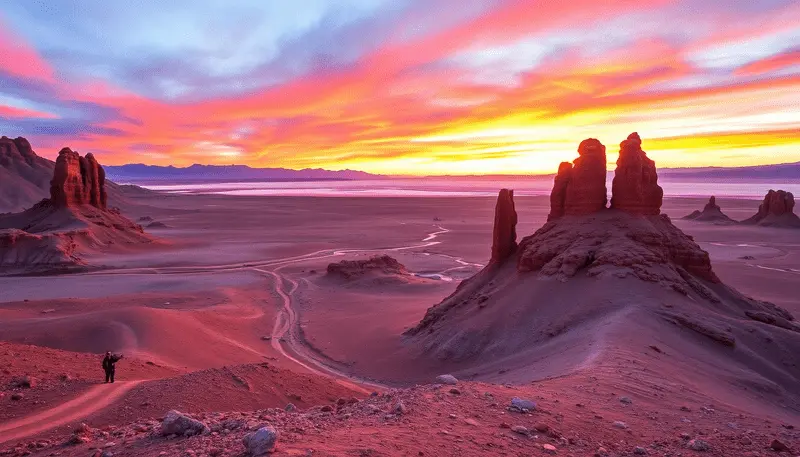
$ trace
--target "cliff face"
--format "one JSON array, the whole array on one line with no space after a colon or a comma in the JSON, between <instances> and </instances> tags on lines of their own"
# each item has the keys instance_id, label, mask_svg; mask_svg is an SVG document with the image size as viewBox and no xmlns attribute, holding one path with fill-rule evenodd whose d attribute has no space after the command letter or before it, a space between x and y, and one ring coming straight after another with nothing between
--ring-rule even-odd
<instances>
[{"instance_id":1,"label":"cliff face","mask_svg":"<svg viewBox=\"0 0 800 457\"><path fill-rule=\"evenodd\" d=\"M90 152L84 157L68 148L63 148L59 153L50 187L51 203L57 207L68 207L86 205L90 205L100 209L107 209L107 196L105 188L105 172Z\"/></svg>"}]
</instances>

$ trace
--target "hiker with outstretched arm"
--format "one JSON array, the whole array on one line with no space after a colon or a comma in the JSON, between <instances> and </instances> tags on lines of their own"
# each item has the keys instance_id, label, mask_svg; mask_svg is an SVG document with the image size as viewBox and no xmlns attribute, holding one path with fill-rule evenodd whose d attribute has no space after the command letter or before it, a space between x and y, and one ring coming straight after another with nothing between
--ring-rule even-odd
<instances>
[{"instance_id":1,"label":"hiker with outstretched arm","mask_svg":"<svg viewBox=\"0 0 800 457\"><path fill-rule=\"evenodd\" d=\"M105 373L105 383L114 383L115 371L115 365L119 360L123 358L122 354L118 355L112 354L109 350L105 355L105 356L102 362L102 366Z\"/></svg>"}]
</instances>

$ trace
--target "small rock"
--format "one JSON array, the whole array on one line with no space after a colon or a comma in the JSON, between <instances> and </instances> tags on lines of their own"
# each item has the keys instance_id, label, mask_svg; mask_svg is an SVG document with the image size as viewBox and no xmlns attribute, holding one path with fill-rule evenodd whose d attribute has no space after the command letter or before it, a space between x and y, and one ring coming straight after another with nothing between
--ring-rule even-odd
<instances>
[{"instance_id":1,"label":"small rock","mask_svg":"<svg viewBox=\"0 0 800 457\"><path fill-rule=\"evenodd\" d=\"M269 341L273 338L270 336L262 336L261 339L265 341Z\"/></svg>"},{"instance_id":2,"label":"small rock","mask_svg":"<svg viewBox=\"0 0 800 457\"><path fill-rule=\"evenodd\" d=\"M556 447L550 444L544 444L543 446L543 450L548 453L553 454L555 454L557 451Z\"/></svg>"},{"instance_id":3,"label":"small rock","mask_svg":"<svg viewBox=\"0 0 800 457\"><path fill-rule=\"evenodd\" d=\"M408 411L403 402L402 401L398 401L393 407L391 411L395 414L400 415L406 414Z\"/></svg>"},{"instance_id":4,"label":"small rock","mask_svg":"<svg viewBox=\"0 0 800 457\"><path fill-rule=\"evenodd\" d=\"M689 433L684 432L680 434L680 438L684 440L690 440L691 436Z\"/></svg>"},{"instance_id":5,"label":"small rock","mask_svg":"<svg viewBox=\"0 0 800 457\"><path fill-rule=\"evenodd\" d=\"M437 376L435 379L437 383L442 384L450 385L454 385L458 383L458 380L453 376L449 374L445 374L443 375Z\"/></svg>"},{"instance_id":6,"label":"small rock","mask_svg":"<svg viewBox=\"0 0 800 457\"><path fill-rule=\"evenodd\" d=\"M474 426L479 426L479 424L476 420L471 418L467 418L464 422L469 425Z\"/></svg>"},{"instance_id":7,"label":"small rock","mask_svg":"<svg viewBox=\"0 0 800 457\"><path fill-rule=\"evenodd\" d=\"M770 445L770 449L777 452L786 452L790 451L789 447L783 443L776 439L774 439Z\"/></svg>"},{"instance_id":8,"label":"small rock","mask_svg":"<svg viewBox=\"0 0 800 457\"><path fill-rule=\"evenodd\" d=\"M534 427L535 430L541 433L547 433L550 429L550 428L547 424L541 423L537 423Z\"/></svg>"},{"instance_id":9,"label":"small rock","mask_svg":"<svg viewBox=\"0 0 800 457\"><path fill-rule=\"evenodd\" d=\"M37 379L27 375L16 379L11 383L12 387L29 389L35 387L37 384Z\"/></svg>"},{"instance_id":10,"label":"small rock","mask_svg":"<svg viewBox=\"0 0 800 457\"><path fill-rule=\"evenodd\" d=\"M249 455L253 457L257 457L266 455L274 450L278 437L277 431L272 426L265 426L260 428L256 432L246 435L243 440L243 443Z\"/></svg>"},{"instance_id":11,"label":"small rock","mask_svg":"<svg viewBox=\"0 0 800 457\"><path fill-rule=\"evenodd\" d=\"M647 455L647 453L646 449L640 446L636 446L634 450L634 454L639 455Z\"/></svg>"},{"instance_id":12,"label":"small rock","mask_svg":"<svg viewBox=\"0 0 800 457\"><path fill-rule=\"evenodd\" d=\"M331 412L333 411L333 407L329 405L325 405L321 407L321 411L324 412Z\"/></svg>"},{"instance_id":13,"label":"small rock","mask_svg":"<svg viewBox=\"0 0 800 457\"><path fill-rule=\"evenodd\" d=\"M627 405L632 404L632 399L626 396L624 396L619 398L620 403L627 404Z\"/></svg>"},{"instance_id":14,"label":"small rock","mask_svg":"<svg viewBox=\"0 0 800 457\"><path fill-rule=\"evenodd\" d=\"M703 452L710 450L710 445L706 442L702 440L698 439L693 439L688 442L688 447L693 450Z\"/></svg>"},{"instance_id":15,"label":"small rock","mask_svg":"<svg viewBox=\"0 0 800 457\"><path fill-rule=\"evenodd\" d=\"M292 412L297 410L297 407L292 403L288 403L285 408L285 411L288 412Z\"/></svg>"},{"instance_id":16,"label":"small rock","mask_svg":"<svg viewBox=\"0 0 800 457\"><path fill-rule=\"evenodd\" d=\"M452 394L455 395L460 395L461 393L461 391L457 388L452 388L448 391Z\"/></svg>"},{"instance_id":17,"label":"small rock","mask_svg":"<svg viewBox=\"0 0 800 457\"><path fill-rule=\"evenodd\" d=\"M620 429L627 429L628 427L628 426L625 422L619 421L615 421L613 424L614 427Z\"/></svg>"},{"instance_id":18,"label":"small rock","mask_svg":"<svg viewBox=\"0 0 800 457\"><path fill-rule=\"evenodd\" d=\"M518 425L511 427L511 430L516 433L523 435L527 435L529 434L529 430L525 427L523 426Z\"/></svg>"},{"instance_id":19,"label":"small rock","mask_svg":"<svg viewBox=\"0 0 800 457\"><path fill-rule=\"evenodd\" d=\"M14 401L19 401L23 399L24 397L24 395L16 392L12 394L10 398Z\"/></svg>"},{"instance_id":20,"label":"small rock","mask_svg":"<svg viewBox=\"0 0 800 457\"><path fill-rule=\"evenodd\" d=\"M599 447L595 453L594 456L597 457L606 457L610 454L609 453L607 449L603 447Z\"/></svg>"},{"instance_id":21,"label":"small rock","mask_svg":"<svg viewBox=\"0 0 800 457\"><path fill-rule=\"evenodd\" d=\"M522 412L525 412L536 409L536 404L535 402L517 397L513 397L511 401L511 405L510 409Z\"/></svg>"}]
</instances>

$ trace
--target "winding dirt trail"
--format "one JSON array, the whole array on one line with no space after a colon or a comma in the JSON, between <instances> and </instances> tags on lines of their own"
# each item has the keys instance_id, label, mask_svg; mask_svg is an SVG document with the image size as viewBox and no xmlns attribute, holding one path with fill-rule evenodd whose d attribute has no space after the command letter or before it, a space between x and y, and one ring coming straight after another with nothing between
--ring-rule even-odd
<instances>
[{"instance_id":1,"label":"winding dirt trail","mask_svg":"<svg viewBox=\"0 0 800 457\"><path fill-rule=\"evenodd\" d=\"M137 380L133 381L120 381L115 383L101 384L92 387L78 397L45 411L0 424L0 443L9 442L22 439L69 423L86 417L112 404L143 381Z\"/></svg>"},{"instance_id":2,"label":"winding dirt trail","mask_svg":"<svg viewBox=\"0 0 800 457\"><path fill-rule=\"evenodd\" d=\"M292 298L298 287L298 282L281 274L279 270L294 263L312 260L317 260L351 254L377 252L393 252L424 248L442 243L435 238L451 230L437 225L438 230L430 233L419 243L396 247L371 249L345 249L323 250L303 255L257 262L190 267L143 268L110 270L86 273L92 275L156 274L186 274L243 270L251 270L267 275L273 279L275 291L281 299L283 307L276 317L271 342L273 348L285 358L315 374L332 378L338 383L352 389L366 393L376 390L383 390L389 387L379 383L354 377L324 362L312 354L299 337L299 322ZM94 386L79 396L58 406L42 412L0 424L0 443L23 439L84 418L111 405L144 381L136 380ZM480 266L446 254L430 254L450 259L458 265L444 271L449 271L470 266ZM259 351L223 335L216 335L225 341L257 354L264 355Z\"/></svg>"}]
</instances>

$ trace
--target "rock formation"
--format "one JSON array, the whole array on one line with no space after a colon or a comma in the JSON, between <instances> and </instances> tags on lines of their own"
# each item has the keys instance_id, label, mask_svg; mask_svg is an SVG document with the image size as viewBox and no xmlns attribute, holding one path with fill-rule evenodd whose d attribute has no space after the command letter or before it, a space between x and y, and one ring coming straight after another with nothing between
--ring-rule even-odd
<instances>
[{"instance_id":1,"label":"rock formation","mask_svg":"<svg viewBox=\"0 0 800 457\"><path fill-rule=\"evenodd\" d=\"M593 213L605 208L607 201L606 178L606 148L598 140L590 138L581 142L578 149L579 157L573 161L571 171L563 164L559 168L559 172L565 172L557 181L564 186L563 211L558 207L550 213L569 215L584 215Z\"/></svg>"},{"instance_id":2,"label":"rock formation","mask_svg":"<svg viewBox=\"0 0 800 457\"><path fill-rule=\"evenodd\" d=\"M56 163L50 191L52 204L58 207L64 207L86 205L90 205L100 209L107 209L107 197L105 189L105 172L90 152L84 157L68 148L63 148L59 153Z\"/></svg>"},{"instance_id":3,"label":"rock formation","mask_svg":"<svg viewBox=\"0 0 800 457\"><path fill-rule=\"evenodd\" d=\"M634 132L624 141L620 143L620 151L612 187L611 208L625 211L633 214L652 215L659 215L663 197L663 189L658 185L655 163L648 157L641 147L642 142L638 134Z\"/></svg>"},{"instance_id":4,"label":"rock formation","mask_svg":"<svg viewBox=\"0 0 800 457\"><path fill-rule=\"evenodd\" d=\"M513 190L506 189L502 189L499 193L495 209L495 214L493 230L493 237L491 263L502 263L513 254L517 247L516 234L517 214L515 208L513 196Z\"/></svg>"},{"instance_id":5,"label":"rock formation","mask_svg":"<svg viewBox=\"0 0 800 457\"><path fill-rule=\"evenodd\" d=\"M716 203L715 197L711 196L708 203L707 203L702 211L697 210L688 215L683 217L684 220L692 220L704 222L709 222L726 225L735 223L737 222L724 214Z\"/></svg>"},{"instance_id":6,"label":"rock formation","mask_svg":"<svg viewBox=\"0 0 800 457\"><path fill-rule=\"evenodd\" d=\"M613 188L613 208L604 208L602 187L594 175L595 185L582 185L576 193L576 171L590 162L578 159L574 167L562 163L551 197L552 206L549 221L533 234L524 238L502 264L491 264L459 285L454 293L429 309L419 323L405 332L407 343L414 357L429 358L442 370L460 370L495 377L498 367L518 366L538 376L558 376L594 363L610 363L609 359L634 347L647 347L655 334L666 353L678 354L689 350L714 355L716 366L734 367L719 376L736 376L747 369L783 394L795 392L800 366L784 364L800 349L800 327L789 312L768 302L751 299L724 284L714 272L708 253L660 212L662 196L653 162L647 158L635 133L623 142ZM596 156L585 149L588 143L596 152L602 148L594 139L583 143L581 159ZM758 335L767 335L774 343L766 349ZM781 367L765 373L764 359ZM731 357L719 362L715 357ZM562 361L556 368L552 360Z\"/></svg>"},{"instance_id":7,"label":"rock formation","mask_svg":"<svg viewBox=\"0 0 800 457\"><path fill-rule=\"evenodd\" d=\"M0 274L17 274L72 271L89 267L84 255L99 249L106 250L155 243L154 239L145 234L141 226L130 221L115 208L108 208L105 175L103 170L91 153L83 157L68 148L63 148L60 153L56 163L50 167L50 199L44 199L24 212L0 215ZM33 163L45 168L52 163L35 155L26 140L19 138L13 141L5 138L0 141L4 158L16 159L13 163L18 165L21 161Z\"/></svg>"},{"instance_id":8,"label":"rock formation","mask_svg":"<svg viewBox=\"0 0 800 457\"><path fill-rule=\"evenodd\" d=\"M743 221L741 223L764 226L800 228L800 219L794 212L794 207L795 203L793 193L782 190L775 191L769 190L755 215Z\"/></svg>"}]
</instances>

